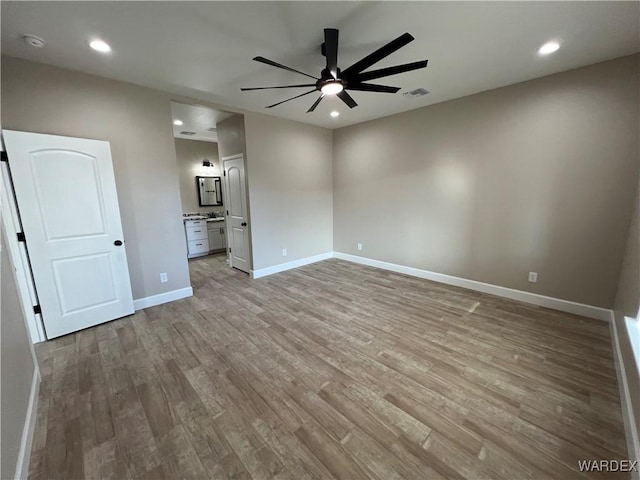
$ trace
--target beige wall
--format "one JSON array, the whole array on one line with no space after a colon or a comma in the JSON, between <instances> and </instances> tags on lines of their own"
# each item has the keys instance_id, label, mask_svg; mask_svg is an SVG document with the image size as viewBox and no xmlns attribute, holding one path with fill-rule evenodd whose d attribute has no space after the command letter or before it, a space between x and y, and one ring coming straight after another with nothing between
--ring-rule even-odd
<instances>
[{"instance_id":1,"label":"beige wall","mask_svg":"<svg viewBox=\"0 0 640 480\"><path fill-rule=\"evenodd\" d=\"M602 307L612 307L635 192L639 157L638 56L631 56L522 83L334 131L334 250ZM538 271L539 283L527 283L528 271ZM355 250L358 242L363 243L363 252Z\"/></svg>"},{"instance_id":2,"label":"beige wall","mask_svg":"<svg viewBox=\"0 0 640 480\"><path fill-rule=\"evenodd\" d=\"M254 113L246 113L245 118L247 158L253 248L254 270L332 251L333 247L332 234L332 132L326 129ZM282 257L282 248L288 249L288 256Z\"/></svg>"},{"instance_id":3,"label":"beige wall","mask_svg":"<svg viewBox=\"0 0 640 480\"><path fill-rule=\"evenodd\" d=\"M145 297L190 286L178 183L178 174L172 130L169 95L146 88L9 57L2 56L1 110L3 128L44 133L106 140L110 142L126 245L134 300ZM167 272L169 281L161 284L159 277L160 272Z\"/></svg>"},{"instance_id":4,"label":"beige wall","mask_svg":"<svg viewBox=\"0 0 640 480\"><path fill-rule=\"evenodd\" d=\"M218 139L219 159L239 154L246 155L246 141L244 115L240 114L236 114L216 124Z\"/></svg>"},{"instance_id":5,"label":"beige wall","mask_svg":"<svg viewBox=\"0 0 640 480\"><path fill-rule=\"evenodd\" d=\"M636 430L640 433L640 381L640 370L635 362L632 347L627 332L624 317L627 316L633 318L637 316L640 303L640 187L639 185L631 225L629 229L614 308L615 316L615 327L617 331L621 352L631 396L631 401L635 414Z\"/></svg>"},{"instance_id":6,"label":"beige wall","mask_svg":"<svg viewBox=\"0 0 640 480\"><path fill-rule=\"evenodd\" d=\"M638 57L628 57L491 91L335 131L252 113L236 115L218 124L220 158L242 152L247 156L251 215L255 268L262 268L332 250L346 252L605 307L612 306L631 210L634 182L638 169ZM135 299L189 285L170 112L171 94L3 56L2 61L2 120L4 128L104 139L111 142ZM527 271L539 272L539 284L526 283ZM169 283L159 284L159 272L169 272ZM365 250L356 252L355 243L362 242ZM288 257L282 257L281 248L288 248Z\"/></svg>"},{"instance_id":7,"label":"beige wall","mask_svg":"<svg viewBox=\"0 0 640 480\"><path fill-rule=\"evenodd\" d=\"M13 478L23 432L29 401L32 382L35 371L30 342L18 296L15 279L8 253L5 240L5 233L3 227L0 260L0 281L1 285L0 308L1 327L0 334L1 352L0 356L1 368L1 413L1 463L0 478L4 479Z\"/></svg>"},{"instance_id":8,"label":"beige wall","mask_svg":"<svg viewBox=\"0 0 640 480\"><path fill-rule=\"evenodd\" d=\"M175 142L176 158L178 166L180 185L182 213L205 212L222 212L224 207L200 207L196 187L195 176L222 176L218 154L218 147L217 143L193 140L175 138ZM203 167L202 163L205 158L214 164L214 167Z\"/></svg>"}]
</instances>

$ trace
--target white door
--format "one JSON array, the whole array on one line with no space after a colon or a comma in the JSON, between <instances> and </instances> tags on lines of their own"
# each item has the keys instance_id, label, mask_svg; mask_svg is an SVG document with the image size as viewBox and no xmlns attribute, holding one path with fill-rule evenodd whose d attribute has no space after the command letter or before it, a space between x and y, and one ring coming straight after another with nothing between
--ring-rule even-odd
<instances>
[{"instance_id":1,"label":"white door","mask_svg":"<svg viewBox=\"0 0 640 480\"><path fill-rule=\"evenodd\" d=\"M3 130L3 136L9 160L9 164L47 337L53 338L134 313L130 282L109 143L103 141Z\"/></svg>"},{"instance_id":2,"label":"white door","mask_svg":"<svg viewBox=\"0 0 640 480\"><path fill-rule=\"evenodd\" d=\"M249 274L251 268L250 261L250 249L248 223L246 187L245 178L244 159L242 154L230 157L223 158L224 177L227 202L226 208L227 212L227 231L230 265Z\"/></svg>"}]
</instances>

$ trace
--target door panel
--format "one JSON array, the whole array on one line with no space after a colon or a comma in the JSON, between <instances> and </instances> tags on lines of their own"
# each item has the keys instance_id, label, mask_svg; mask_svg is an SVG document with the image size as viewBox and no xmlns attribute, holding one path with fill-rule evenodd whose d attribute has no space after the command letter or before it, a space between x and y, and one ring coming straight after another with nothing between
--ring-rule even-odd
<instances>
[{"instance_id":1,"label":"door panel","mask_svg":"<svg viewBox=\"0 0 640 480\"><path fill-rule=\"evenodd\" d=\"M249 273L251 268L249 234L248 225L247 196L245 178L244 159L242 155L223 158L223 167L225 171L225 187L227 198L227 230L231 252L229 256L231 266L238 269Z\"/></svg>"},{"instance_id":2,"label":"door panel","mask_svg":"<svg viewBox=\"0 0 640 480\"><path fill-rule=\"evenodd\" d=\"M95 235L107 235L104 215L105 208L100 190L100 180L98 174L97 159L88 155L72 151L55 149L33 152L29 157L31 164L30 169L34 176L34 186L47 240L63 240ZM57 177L63 177L66 182L51 181ZM75 218L82 221L69 222L68 218ZM71 185L74 188L70 191L64 190Z\"/></svg>"},{"instance_id":3,"label":"door panel","mask_svg":"<svg viewBox=\"0 0 640 480\"><path fill-rule=\"evenodd\" d=\"M114 279L114 271L109 252L99 254L70 257L51 261L61 311L64 316L79 311L106 305L117 301L117 297ZM82 285L76 285L75 279L82 278Z\"/></svg>"},{"instance_id":4,"label":"door panel","mask_svg":"<svg viewBox=\"0 0 640 480\"><path fill-rule=\"evenodd\" d=\"M9 158L9 164L30 258L47 337L53 338L133 313L133 305L129 275L110 151L108 142L23 132L2 131Z\"/></svg>"},{"instance_id":5,"label":"door panel","mask_svg":"<svg viewBox=\"0 0 640 480\"><path fill-rule=\"evenodd\" d=\"M239 166L231 164L227 170L227 174L229 185L230 203L229 208L230 216L238 218L244 218L244 201L243 194L244 190L243 185L244 181L242 172Z\"/></svg>"},{"instance_id":6,"label":"door panel","mask_svg":"<svg viewBox=\"0 0 640 480\"><path fill-rule=\"evenodd\" d=\"M232 245L232 251L236 259L243 262L248 262L248 256L244 244L244 237L245 229L236 227L232 227L233 232L232 237L233 244Z\"/></svg>"}]
</instances>

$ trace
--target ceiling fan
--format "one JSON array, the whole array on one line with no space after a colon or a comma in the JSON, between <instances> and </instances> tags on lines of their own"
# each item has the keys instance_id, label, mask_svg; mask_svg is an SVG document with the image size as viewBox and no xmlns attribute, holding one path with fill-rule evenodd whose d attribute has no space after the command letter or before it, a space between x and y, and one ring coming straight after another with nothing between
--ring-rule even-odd
<instances>
[{"instance_id":1,"label":"ceiling fan","mask_svg":"<svg viewBox=\"0 0 640 480\"><path fill-rule=\"evenodd\" d=\"M358 91L390 93L396 93L401 88L369 83L367 81L427 67L427 60L405 64L364 72L365 70L414 40L412 35L405 33L342 71L338 67L338 40L339 30L327 27L324 31L325 40L321 48L322 55L326 57L326 68L322 70L319 78L260 56L253 58L253 60L282 69L301 74L317 81L314 83L280 86L241 88L242 91L273 89L315 87L309 91L266 107L271 108L281 104L319 91L320 95L307 111L312 113L326 95L335 95L351 108L357 107L357 103L347 92L347 90Z\"/></svg>"}]
</instances>

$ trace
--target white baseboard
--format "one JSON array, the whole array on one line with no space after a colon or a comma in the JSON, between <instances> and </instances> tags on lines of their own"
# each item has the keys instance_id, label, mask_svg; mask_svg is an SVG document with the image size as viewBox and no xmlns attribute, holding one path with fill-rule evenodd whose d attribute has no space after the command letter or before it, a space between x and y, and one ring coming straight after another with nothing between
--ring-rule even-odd
<instances>
[{"instance_id":1,"label":"white baseboard","mask_svg":"<svg viewBox=\"0 0 640 480\"><path fill-rule=\"evenodd\" d=\"M616 318L613 311L610 318L610 331L619 390L623 420L629 456L629 460L634 461L640 461L640 437L636 427L635 416L631 401L631 394L627 379L627 373L625 367L616 326ZM637 480L640 478L637 471L632 474L632 479Z\"/></svg>"},{"instance_id":2,"label":"white baseboard","mask_svg":"<svg viewBox=\"0 0 640 480\"><path fill-rule=\"evenodd\" d=\"M251 277L255 279L281 272L320 261L333 257L334 252L327 252L325 253L292 261L257 270L251 270Z\"/></svg>"},{"instance_id":3,"label":"white baseboard","mask_svg":"<svg viewBox=\"0 0 640 480\"><path fill-rule=\"evenodd\" d=\"M14 479L19 480L26 479L28 476L31 453L37 417L37 410L40 382L39 370L36 365L34 370L27 411L21 439L14 477Z\"/></svg>"},{"instance_id":4,"label":"white baseboard","mask_svg":"<svg viewBox=\"0 0 640 480\"><path fill-rule=\"evenodd\" d=\"M136 311L146 308L193 296L193 287L187 287L180 289L171 291L143 298L134 300L133 303Z\"/></svg>"},{"instance_id":5,"label":"white baseboard","mask_svg":"<svg viewBox=\"0 0 640 480\"><path fill-rule=\"evenodd\" d=\"M420 269L338 252L334 252L333 256L339 259L379 268L455 286L461 287L506 298L591 318L606 321L610 321L611 310L593 306L513 289L462 278Z\"/></svg>"}]
</instances>

